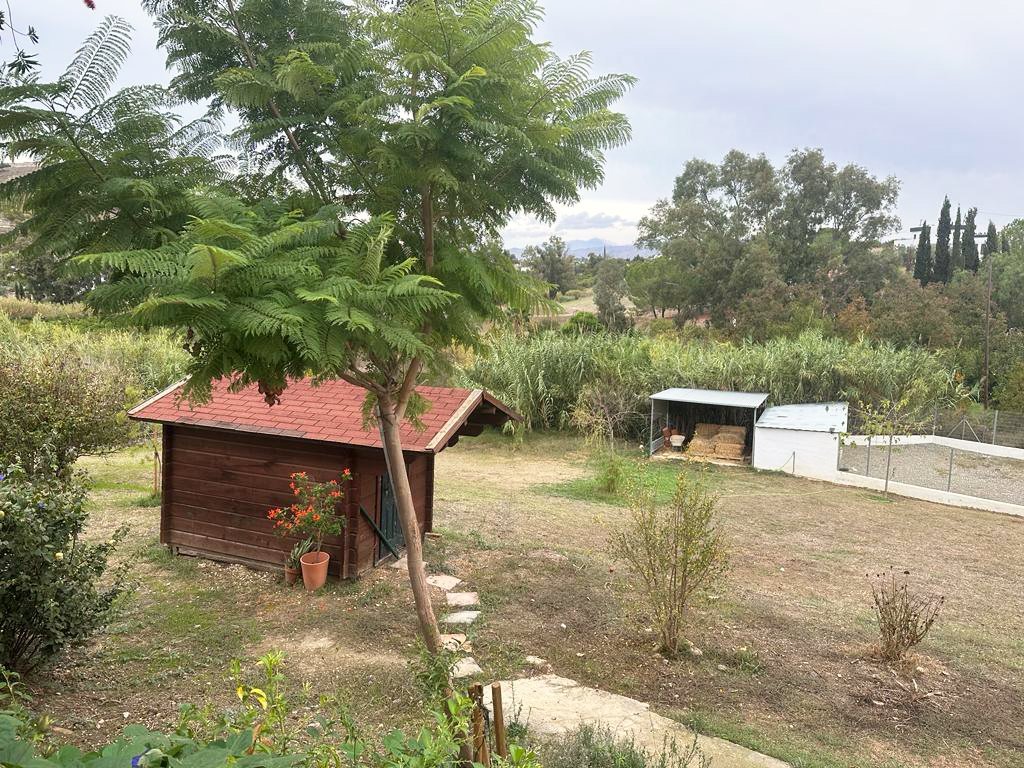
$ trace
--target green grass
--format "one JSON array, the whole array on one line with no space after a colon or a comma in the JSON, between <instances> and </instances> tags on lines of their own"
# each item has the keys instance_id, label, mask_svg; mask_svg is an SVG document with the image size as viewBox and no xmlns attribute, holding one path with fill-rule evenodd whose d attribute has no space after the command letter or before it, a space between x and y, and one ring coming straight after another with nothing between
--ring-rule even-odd
<instances>
[{"instance_id":1,"label":"green grass","mask_svg":"<svg viewBox=\"0 0 1024 768\"><path fill-rule=\"evenodd\" d=\"M629 502L628 495L625 490L609 492L601 488L601 481L597 472L589 476L568 480L560 483L542 484L534 486L534 490L543 494L586 502L594 502L625 507ZM674 462L651 462L645 466L649 478L654 485L656 498L663 502L670 500L676 488L676 484L680 473L696 476L699 470L694 467ZM708 478L712 488L720 484L721 478L718 472L713 468L708 468Z\"/></svg>"}]
</instances>

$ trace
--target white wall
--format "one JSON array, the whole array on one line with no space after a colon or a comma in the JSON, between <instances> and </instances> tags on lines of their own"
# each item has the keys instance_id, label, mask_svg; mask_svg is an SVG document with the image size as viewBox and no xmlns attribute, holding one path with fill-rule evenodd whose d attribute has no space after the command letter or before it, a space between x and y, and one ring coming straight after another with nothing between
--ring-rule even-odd
<instances>
[{"instance_id":1,"label":"white wall","mask_svg":"<svg viewBox=\"0 0 1024 768\"><path fill-rule=\"evenodd\" d=\"M755 427L753 465L756 469L779 471L817 479L832 480L836 478L839 452L839 434L833 433L760 427Z\"/></svg>"},{"instance_id":2,"label":"white wall","mask_svg":"<svg viewBox=\"0 0 1024 768\"><path fill-rule=\"evenodd\" d=\"M957 450L971 452L984 455L1024 460L1024 449L1000 445L960 439L936 435L897 435L892 438L894 448L903 445L930 444L946 446ZM845 438L845 444L863 446L868 444L869 436L863 435L850 435ZM887 446L890 440L889 436L873 436L869 438L874 447L882 447Z\"/></svg>"},{"instance_id":3,"label":"white wall","mask_svg":"<svg viewBox=\"0 0 1024 768\"><path fill-rule=\"evenodd\" d=\"M1001 513L1024 517L1024 505L981 498L897 482L891 480L888 486L889 493L906 497L953 506ZM884 478L867 477L847 472L840 472L835 474L833 481L839 484L861 487L881 491L885 488Z\"/></svg>"}]
</instances>

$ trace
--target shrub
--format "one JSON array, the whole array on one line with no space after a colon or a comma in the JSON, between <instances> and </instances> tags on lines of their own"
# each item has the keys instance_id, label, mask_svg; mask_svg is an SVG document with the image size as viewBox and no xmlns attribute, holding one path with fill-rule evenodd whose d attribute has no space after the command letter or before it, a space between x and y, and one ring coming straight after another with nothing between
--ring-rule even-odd
<instances>
[{"instance_id":1,"label":"shrub","mask_svg":"<svg viewBox=\"0 0 1024 768\"><path fill-rule=\"evenodd\" d=\"M561 333L567 335L579 335L591 333L598 333L604 331L604 327L595 313L583 311L576 311L560 329Z\"/></svg>"},{"instance_id":2,"label":"shrub","mask_svg":"<svg viewBox=\"0 0 1024 768\"><path fill-rule=\"evenodd\" d=\"M78 455L115 449L140 436L142 428L127 419L125 409L171 383L183 370L183 352L172 347L169 337L147 337L139 334L89 332L37 320L19 326L0 316L0 450L0 467L17 461L28 472L40 462L45 445L64 472Z\"/></svg>"},{"instance_id":3,"label":"shrub","mask_svg":"<svg viewBox=\"0 0 1024 768\"><path fill-rule=\"evenodd\" d=\"M631 491L631 515L626 527L617 534L614 541L616 552L639 580L639 588L652 610L659 630L662 650L671 656L678 652L689 608L725 572L727 560L726 545L715 523L716 498L707 490L705 475L693 480L684 473L680 473L672 500L667 504L657 503L652 482L642 472Z\"/></svg>"},{"instance_id":4,"label":"shrub","mask_svg":"<svg viewBox=\"0 0 1024 768\"><path fill-rule=\"evenodd\" d=\"M1024 412L1024 362L1018 362L1007 374L995 389L994 395L999 407L1011 411Z\"/></svg>"},{"instance_id":5,"label":"shrub","mask_svg":"<svg viewBox=\"0 0 1024 768\"><path fill-rule=\"evenodd\" d=\"M887 573L877 575L872 587L873 602L880 633L879 653L886 662L897 662L904 658L907 652L923 640L939 615L945 598L920 595L911 591L908 582L909 570L898 575L891 567Z\"/></svg>"},{"instance_id":6,"label":"shrub","mask_svg":"<svg viewBox=\"0 0 1024 768\"><path fill-rule=\"evenodd\" d=\"M550 739L537 747L545 768L708 768L711 764L710 759L702 753L697 744L696 738L685 748L680 748L675 740L667 740L661 753L653 755L629 739L618 739L609 728L584 725L559 737Z\"/></svg>"},{"instance_id":7,"label":"shrub","mask_svg":"<svg viewBox=\"0 0 1024 768\"><path fill-rule=\"evenodd\" d=\"M319 482L312 479L303 471L291 473L289 486L297 501L286 508L274 508L268 511L268 518L273 521L276 532L283 536L292 535L312 539L314 551L321 552L324 537L338 535L344 527L345 518L337 514L336 506L344 496L342 483L351 482L352 474L346 467L340 474L340 484L338 480Z\"/></svg>"},{"instance_id":8,"label":"shrub","mask_svg":"<svg viewBox=\"0 0 1024 768\"><path fill-rule=\"evenodd\" d=\"M608 443L598 450L593 459L597 470L595 478L595 483L598 490L607 494L619 493L627 484L629 479L636 470L637 465L616 451L614 444Z\"/></svg>"},{"instance_id":9,"label":"shrub","mask_svg":"<svg viewBox=\"0 0 1024 768\"><path fill-rule=\"evenodd\" d=\"M81 475L45 476L41 473L30 479L16 467L0 480L0 665L23 671L32 669L64 650L82 644L108 620L115 599L125 590L123 571L116 571L106 587L99 585L108 570L108 558L125 531L120 530L105 544L89 544L79 539L88 517L85 508L86 489Z\"/></svg>"}]
</instances>

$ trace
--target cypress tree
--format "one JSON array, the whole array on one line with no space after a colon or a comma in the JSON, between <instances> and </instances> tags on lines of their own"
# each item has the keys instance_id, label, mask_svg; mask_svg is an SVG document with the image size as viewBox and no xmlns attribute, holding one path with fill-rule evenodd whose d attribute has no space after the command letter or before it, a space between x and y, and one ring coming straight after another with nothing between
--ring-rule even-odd
<instances>
[{"instance_id":1,"label":"cypress tree","mask_svg":"<svg viewBox=\"0 0 1024 768\"><path fill-rule=\"evenodd\" d=\"M932 278L932 255L930 237L930 228L925 221L921 229L915 259L914 278L918 280L922 285L926 285Z\"/></svg>"},{"instance_id":2,"label":"cypress tree","mask_svg":"<svg viewBox=\"0 0 1024 768\"><path fill-rule=\"evenodd\" d=\"M932 280L936 282L948 283L951 276L950 251L951 220L950 213L951 205L947 195L942 206L938 223L932 276Z\"/></svg>"},{"instance_id":3,"label":"cypress tree","mask_svg":"<svg viewBox=\"0 0 1024 768\"><path fill-rule=\"evenodd\" d=\"M964 266L962 243L961 224L962 226L961 212L959 206L958 207L953 229L953 236L950 260L949 277L952 278L958 270L962 270Z\"/></svg>"},{"instance_id":4,"label":"cypress tree","mask_svg":"<svg viewBox=\"0 0 1024 768\"><path fill-rule=\"evenodd\" d=\"M979 266L979 253L977 244L975 238L977 227L976 222L977 208L973 207L968 209L965 219L962 241L963 260L964 268L976 273Z\"/></svg>"},{"instance_id":5,"label":"cypress tree","mask_svg":"<svg viewBox=\"0 0 1024 768\"><path fill-rule=\"evenodd\" d=\"M983 252L986 257L999 251L999 238L997 230L993 222L990 220L988 224L986 240L983 246Z\"/></svg>"}]
</instances>

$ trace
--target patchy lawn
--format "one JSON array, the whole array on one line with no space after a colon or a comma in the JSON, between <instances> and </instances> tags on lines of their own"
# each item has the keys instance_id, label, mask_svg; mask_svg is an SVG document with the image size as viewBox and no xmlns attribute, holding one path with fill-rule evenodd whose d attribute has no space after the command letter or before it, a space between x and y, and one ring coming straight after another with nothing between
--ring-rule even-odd
<instances>
[{"instance_id":1,"label":"patchy lawn","mask_svg":"<svg viewBox=\"0 0 1024 768\"><path fill-rule=\"evenodd\" d=\"M558 674L652 702L657 711L808 768L842 766L1019 766L1024 732L1024 520L880 496L860 490L745 470L715 469L710 479L721 497L721 519L731 547L731 570L719 596L702 610L688 637L703 654L669 662L657 654L650 626L621 568L607 553L610 534L623 525L627 511L617 497L595 492L583 447L572 436L533 436L518 446L494 435L464 441L438 459L435 522L443 537L427 541L431 570L448 570L481 594L483 615L473 631L474 652L488 679L525 674L527 653L547 658ZM341 692L363 726L372 729L412 722L421 715L408 664L416 655L414 614L403 574L386 567L357 583L334 585L314 597L282 585L274 575L168 555L157 543L158 511L149 498L152 469L144 450L83 462L97 480L89 536L103 537L124 521L134 530L126 550L139 586L109 631L50 675L32 680L39 704L85 745L118 730L126 718L155 725L171 722L183 701L231 703L226 667L233 656L251 660L270 648L283 648L298 700L312 706L317 692ZM947 596L943 614L910 667L894 672L870 659L874 632L867 575L891 565L911 570L915 585ZM678 466L658 463L659 485L667 495ZM302 681L314 683L313 693L302 692Z\"/></svg>"}]
</instances>

